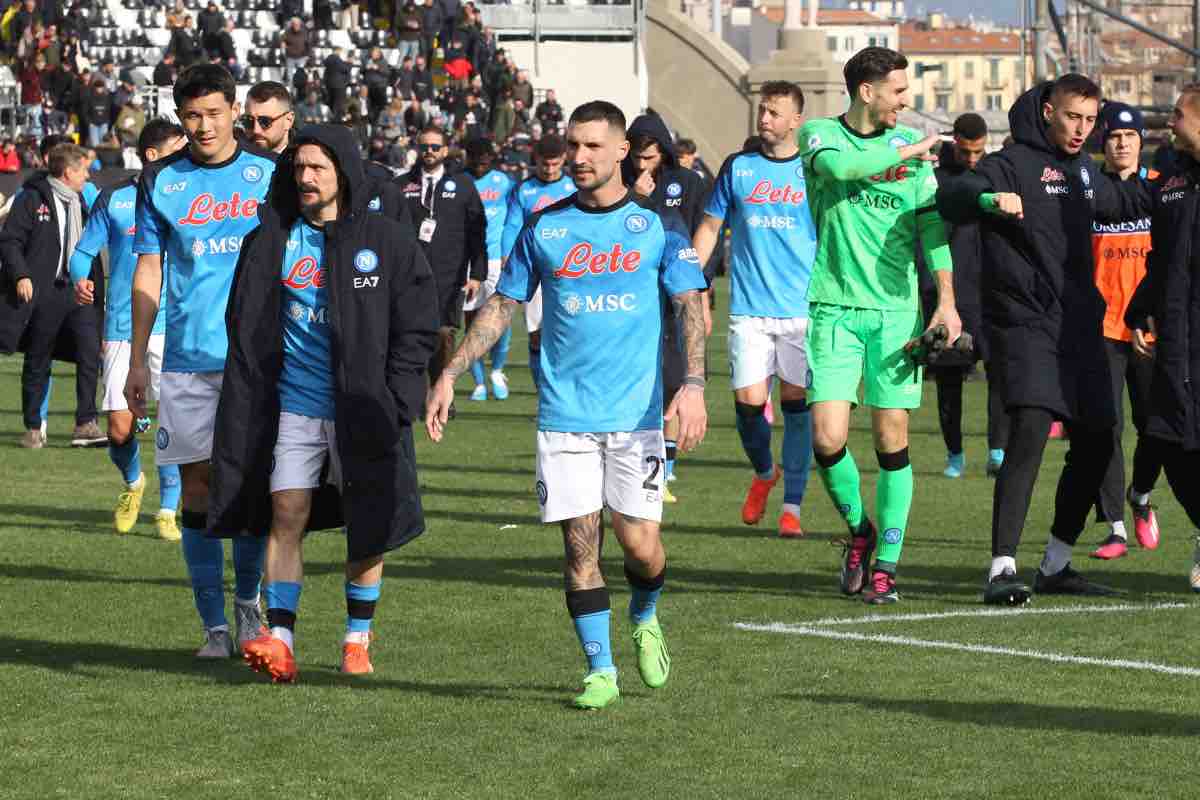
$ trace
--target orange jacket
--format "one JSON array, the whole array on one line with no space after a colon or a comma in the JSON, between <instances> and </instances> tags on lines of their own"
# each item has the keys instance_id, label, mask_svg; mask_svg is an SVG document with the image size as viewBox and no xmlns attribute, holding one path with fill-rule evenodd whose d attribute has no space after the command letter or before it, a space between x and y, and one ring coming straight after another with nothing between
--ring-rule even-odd
<instances>
[{"instance_id":1,"label":"orange jacket","mask_svg":"<svg viewBox=\"0 0 1200 800\"><path fill-rule=\"evenodd\" d=\"M1094 220L1092 239L1096 284L1107 305L1102 331L1106 338L1121 341L1131 341L1132 334L1125 324L1124 315L1136 289L1146 272L1146 260L1151 247L1151 219L1147 217L1115 223L1101 223ZM1138 171L1141 177L1153 180L1159 176L1157 172L1143 168Z\"/></svg>"}]
</instances>

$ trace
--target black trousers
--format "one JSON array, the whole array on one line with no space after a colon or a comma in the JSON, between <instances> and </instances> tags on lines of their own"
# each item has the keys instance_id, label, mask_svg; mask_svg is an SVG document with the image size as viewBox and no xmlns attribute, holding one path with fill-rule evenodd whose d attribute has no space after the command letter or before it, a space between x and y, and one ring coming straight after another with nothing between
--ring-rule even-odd
<instances>
[{"instance_id":1,"label":"black trousers","mask_svg":"<svg viewBox=\"0 0 1200 800\"><path fill-rule=\"evenodd\" d=\"M1129 342L1105 339L1105 346L1111 372L1112 388L1117 414L1117 424L1113 432L1114 448L1101 487L1096 507L1096 521L1113 522L1124 519L1125 475L1122 441L1124 422L1124 393L1128 390L1132 420L1138 435L1133 461L1133 485L1139 493L1148 493L1153 489L1162 468L1158 448L1146 444L1142 434L1150 407L1153 372L1153 362L1136 356Z\"/></svg>"},{"instance_id":2,"label":"black trousers","mask_svg":"<svg viewBox=\"0 0 1200 800\"><path fill-rule=\"evenodd\" d=\"M936 384L939 421L947 451L956 454L963 452L962 431L962 406L963 384L970 367L954 367L938 368L933 370ZM1010 423L1008 411L1005 407L1002 394L993 375L993 370L987 368L987 436L989 449L1005 449L1008 443Z\"/></svg>"},{"instance_id":3,"label":"black trousers","mask_svg":"<svg viewBox=\"0 0 1200 800\"><path fill-rule=\"evenodd\" d=\"M1193 526L1200 529L1200 451L1186 451L1178 444L1151 437L1144 437L1139 446L1145 445L1159 461L1176 498L1187 514Z\"/></svg>"},{"instance_id":4,"label":"black trousers","mask_svg":"<svg viewBox=\"0 0 1200 800\"><path fill-rule=\"evenodd\" d=\"M35 303L25 335L26 349L22 372L22 411L26 429L35 429L41 425L40 409L45 393L56 343L61 333L74 337L76 353L76 425L84 424L97 418L96 398L100 353L100 338L97 312L94 306L80 306L75 303L73 290L69 285L53 286L35 293Z\"/></svg>"},{"instance_id":5,"label":"black trousers","mask_svg":"<svg viewBox=\"0 0 1200 800\"><path fill-rule=\"evenodd\" d=\"M992 556L1016 556L1053 417L1050 411L1035 407L1017 407L1011 410L1011 430L1004 461L995 484L992 527ZM1051 535L1072 546L1083 531L1112 456L1113 438L1111 427L1096 429L1068 423L1070 447L1057 489Z\"/></svg>"}]
</instances>

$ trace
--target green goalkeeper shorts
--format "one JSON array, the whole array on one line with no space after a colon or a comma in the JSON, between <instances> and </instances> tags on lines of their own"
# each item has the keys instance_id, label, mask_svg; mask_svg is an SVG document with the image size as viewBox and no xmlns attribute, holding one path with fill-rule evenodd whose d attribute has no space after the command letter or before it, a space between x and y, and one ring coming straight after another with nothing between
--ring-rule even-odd
<instances>
[{"instance_id":1,"label":"green goalkeeper shorts","mask_svg":"<svg viewBox=\"0 0 1200 800\"><path fill-rule=\"evenodd\" d=\"M859 385L863 384L863 403L871 407L913 409L919 407L922 394L922 369L915 364L903 347L922 333L922 317L918 311L884 311L825 304L814 304L810 306L807 346L809 376L807 399L809 403L838 400L859 403Z\"/></svg>"}]
</instances>

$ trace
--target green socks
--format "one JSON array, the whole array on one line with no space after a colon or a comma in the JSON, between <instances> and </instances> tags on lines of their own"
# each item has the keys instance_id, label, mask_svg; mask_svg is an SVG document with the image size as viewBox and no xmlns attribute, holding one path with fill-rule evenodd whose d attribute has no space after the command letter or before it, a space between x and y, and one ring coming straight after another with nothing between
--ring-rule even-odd
<instances>
[{"instance_id":1,"label":"green socks","mask_svg":"<svg viewBox=\"0 0 1200 800\"><path fill-rule=\"evenodd\" d=\"M876 569L893 573L899 560L913 496L913 475L907 448L894 453L877 453L880 469L876 494L876 505L880 535L876 552Z\"/></svg>"},{"instance_id":2,"label":"green socks","mask_svg":"<svg viewBox=\"0 0 1200 800\"><path fill-rule=\"evenodd\" d=\"M857 466L851 454L844 448L829 457L818 453L814 454L819 473L833 502L852 532L857 531L863 519L863 507L860 488L860 478ZM909 493L911 498L911 471Z\"/></svg>"}]
</instances>

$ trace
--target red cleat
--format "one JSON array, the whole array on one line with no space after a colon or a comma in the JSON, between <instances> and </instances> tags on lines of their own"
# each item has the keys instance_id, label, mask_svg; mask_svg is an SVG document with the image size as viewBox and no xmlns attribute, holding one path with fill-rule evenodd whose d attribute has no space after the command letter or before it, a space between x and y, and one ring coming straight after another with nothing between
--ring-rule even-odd
<instances>
[{"instance_id":1,"label":"red cleat","mask_svg":"<svg viewBox=\"0 0 1200 800\"><path fill-rule=\"evenodd\" d=\"M1154 550L1159 546L1160 533L1156 515L1153 508L1149 503L1143 504L1138 504L1134 502L1131 494L1126 496L1133 511L1135 535L1140 546L1146 549Z\"/></svg>"},{"instance_id":2,"label":"red cleat","mask_svg":"<svg viewBox=\"0 0 1200 800\"><path fill-rule=\"evenodd\" d=\"M758 524L764 514L769 494L781 477L782 473L781 469L776 465L773 478L765 480L755 476L745 499L742 510L742 519L745 524L750 525Z\"/></svg>"},{"instance_id":3,"label":"red cleat","mask_svg":"<svg viewBox=\"0 0 1200 800\"><path fill-rule=\"evenodd\" d=\"M284 641L267 634L263 634L243 645L243 658L250 667L258 672L266 674L276 683L290 683L295 681L298 673L293 654Z\"/></svg>"},{"instance_id":4,"label":"red cleat","mask_svg":"<svg viewBox=\"0 0 1200 800\"><path fill-rule=\"evenodd\" d=\"M341 672L345 674L368 674L373 672L373 666L370 659L367 647L355 642L343 642L342 653Z\"/></svg>"},{"instance_id":5,"label":"red cleat","mask_svg":"<svg viewBox=\"0 0 1200 800\"><path fill-rule=\"evenodd\" d=\"M1051 426L1048 438L1052 440L1063 440L1068 438L1063 423L1059 421L1054 421Z\"/></svg>"},{"instance_id":6,"label":"red cleat","mask_svg":"<svg viewBox=\"0 0 1200 800\"><path fill-rule=\"evenodd\" d=\"M1120 536L1110 535L1103 544L1090 554L1092 558L1104 560L1111 560L1125 556L1128 550L1126 540Z\"/></svg>"},{"instance_id":7,"label":"red cleat","mask_svg":"<svg viewBox=\"0 0 1200 800\"><path fill-rule=\"evenodd\" d=\"M804 532L801 527L799 519L795 515L790 512L783 512L779 518L778 523L779 536L782 538L803 538Z\"/></svg>"}]
</instances>

